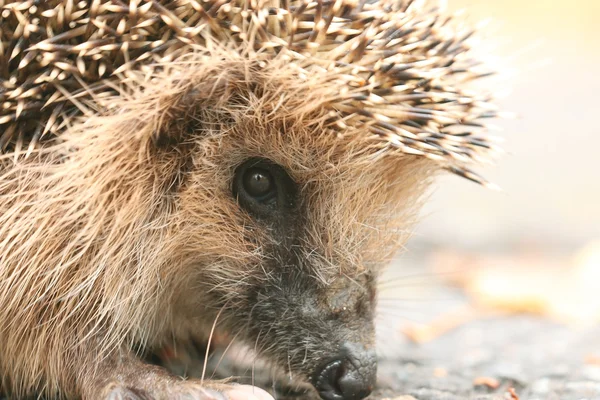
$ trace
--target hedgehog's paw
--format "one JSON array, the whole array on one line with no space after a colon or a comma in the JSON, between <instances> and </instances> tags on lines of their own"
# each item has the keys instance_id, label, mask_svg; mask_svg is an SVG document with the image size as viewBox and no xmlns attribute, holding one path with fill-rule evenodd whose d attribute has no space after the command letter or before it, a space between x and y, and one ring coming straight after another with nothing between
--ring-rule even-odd
<instances>
[{"instance_id":1,"label":"hedgehog's paw","mask_svg":"<svg viewBox=\"0 0 600 400\"><path fill-rule=\"evenodd\" d=\"M151 398L148 393L136 389L118 385L112 384L106 388L105 392L106 394L102 397L106 400L150 400Z\"/></svg>"},{"instance_id":2,"label":"hedgehog's paw","mask_svg":"<svg viewBox=\"0 0 600 400\"><path fill-rule=\"evenodd\" d=\"M204 384L196 381L177 381L169 384L167 388L162 385L155 388L150 385L144 385L144 388L140 388L114 384L106 388L107 395L103 397L107 400L273 400L272 396L262 389L249 385L212 383L208 382Z\"/></svg>"},{"instance_id":3,"label":"hedgehog's paw","mask_svg":"<svg viewBox=\"0 0 600 400\"><path fill-rule=\"evenodd\" d=\"M223 383L215 383L208 385L208 387L219 393L228 400L274 400L270 394L263 389L256 386L232 383L225 384Z\"/></svg>"}]
</instances>

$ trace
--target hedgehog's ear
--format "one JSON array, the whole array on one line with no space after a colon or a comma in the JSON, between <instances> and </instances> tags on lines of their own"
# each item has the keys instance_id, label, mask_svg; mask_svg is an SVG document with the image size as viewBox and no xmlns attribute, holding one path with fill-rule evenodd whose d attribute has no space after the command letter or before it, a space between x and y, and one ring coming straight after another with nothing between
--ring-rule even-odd
<instances>
[{"instance_id":1,"label":"hedgehog's ear","mask_svg":"<svg viewBox=\"0 0 600 400\"><path fill-rule=\"evenodd\" d=\"M166 150L192 142L193 138L202 135L227 121L226 115L223 111L230 95L230 86L224 78L217 81L197 83L192 82L181 85L183 90L178 94L159 101L159 107L164 110L157 118L152 131L151 141L154 148Z\"/></svg>"},{"instance_id":2,"label":"hedgehog's ear","mask_svg":"<svg viewBox=\"0 0 600 400\"><path fill-rule=\"evenodd\" d=\"M194 133L202 129L199 118L197 107L194 103L194 98L196 94L194 90L190 90L176 100L174 104L166 109L158 121L154 124L155 126L152 131L151 140L153 147L159 150L167 150L180 145L185 141L191 139Z\"/></svg>"}]
</instances>

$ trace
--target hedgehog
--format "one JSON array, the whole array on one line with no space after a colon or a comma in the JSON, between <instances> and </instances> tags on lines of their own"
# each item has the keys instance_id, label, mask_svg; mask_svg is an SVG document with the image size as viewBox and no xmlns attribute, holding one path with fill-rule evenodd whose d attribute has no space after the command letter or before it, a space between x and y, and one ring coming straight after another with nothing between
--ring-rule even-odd
<instances>
[{"instance_id":1,"label":"hedgehog","mask_svg":"<svg viewBox=\"0 0 600 400\"><path fill-rule=\"evenodd\" d=\"M264 360L307 384L324 400L359 400L369 395L376 383L375 314L378 280L385 266L408 239L430 184L444 170L492 188L473 168L492 159L498 151L485 121L499 115L489 92L473 82L491 74L470 43L473 31L433 1L409 0L50 0L0 1L0 387L8 398L35 396L60 399L272 399L266 390L228 380L184 379L146 361L144 354L193 336L209 347L216 336L253 347Z\"/></svg>"}]
</instances>

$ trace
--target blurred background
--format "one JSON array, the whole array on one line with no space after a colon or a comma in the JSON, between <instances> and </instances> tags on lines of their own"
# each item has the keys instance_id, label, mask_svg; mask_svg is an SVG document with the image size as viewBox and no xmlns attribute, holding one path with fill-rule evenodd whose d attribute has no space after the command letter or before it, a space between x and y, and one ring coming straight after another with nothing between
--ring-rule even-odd
<instances>
[{"instance_id":1,"label":"blurred background","mask_svg":"<svg viewBox=\"0 0 600 400\"><path fill-rule=\"evenodd\" d=\"M497 55L506 74L506 89L512 90L499 102L502 109L517 113L517 119L494 121L503 131L499 133L505 140L504 147L509 153L500 159L497 166L482 170L483 174L502 188L502 193L487 191L454 177L447 177L441 181L425 211L416 239L434 243L473 249L527 244L555 250L572 251L592 240L600 238L600 22L600 0L557 1L553 0L447 0L450 10L465 9L465 16L473 24L490 18L481 39L493 54Z\"/></svg>"},{"instance_id":2,"label":"blurred background","mask_svg":"<svg viewBox=\"0 0 600 400\"><path fill-rule=\"evenodd\" d=\"M507 153L499 158L496 165L476 170L503 189L499 192L488 190L452 175L440 178L423 212L422 219L406 249L382 279L380 294L379 345L381 356L394 360L387 379L402 390L417 394L423 387L462 395L478 393L474 383L479 376L493 377L496 385L510 377L504 388L520 387L521 398L560 399L600 398L600 122L600 0L557 1L553 0L447 0L449 10L462 12L472 27L486 20L485 29L478 34L494 68L504 73L490 83L500 95L499 104L503 110L515 113L517 118L494 121ZM411 362L398 364L397 359Z\"/></svg>"}]
</instances>

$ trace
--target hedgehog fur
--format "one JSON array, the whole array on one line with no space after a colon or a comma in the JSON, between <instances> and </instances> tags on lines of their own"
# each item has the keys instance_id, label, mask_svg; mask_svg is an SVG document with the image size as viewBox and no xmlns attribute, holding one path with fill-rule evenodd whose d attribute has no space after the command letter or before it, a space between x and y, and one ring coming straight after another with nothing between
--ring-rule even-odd
<instances>
[{"instance_id":1,"label":"hedgehog fur","mask_svg":"<svg viewBox=\"0 0 600 400\"><path fill-rule=\"evenodd\" d=\"M14 397L39 394L60 398L219 398L207 389L220 391L233 400L252 399L229 384L206 380L180 380L141 361L139 354L193 335L209 341L216 333L255 347L261 356L289 374L312 383L323 399L331 399L332 357L357 358L343 370L363 386L360 391L340 391L334 399L359 400L371 391L376 370L373 356L376 283L381 270L408 238L429 183L439 170L445 169L490 187L470 166L489 160L497 151L483 121L498 114L490 96L471 82L488 74L468 45L471 34L431 1L285 0L19 1L0 1L0 227L0 390ZM267 207L235 193L243 184L237 177L249 162L271 172L279 196Z\"/></svg>"}]
</instances>

